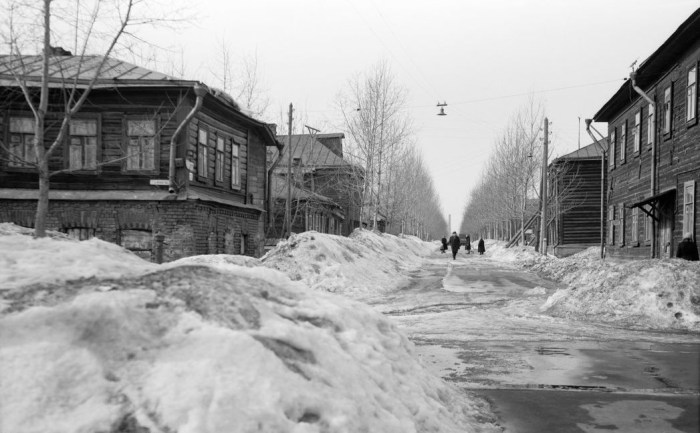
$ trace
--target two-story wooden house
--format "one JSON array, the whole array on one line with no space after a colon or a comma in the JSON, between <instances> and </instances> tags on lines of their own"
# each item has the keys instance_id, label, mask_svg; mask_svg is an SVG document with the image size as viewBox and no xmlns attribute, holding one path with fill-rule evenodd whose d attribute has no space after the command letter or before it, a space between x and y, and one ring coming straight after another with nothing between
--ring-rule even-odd
<instances>
[{"instance_id":1,"label":"two-story wooden house","mask_svg":"<svg viewBox=\"0 0 700 433\"><path fill-rule=\"evenodd\" d=\"M622 258L673 257L677 245L684 233L698 234L697 184L700 179L700 127L698 120L698 73L700 58L700 8L690 16L631 76L594 116L595 122L607 122L609 134L608 170L607 255Z\"/></svg>"},{"instance_id":2,"label":"two-story wooden house","mask_svg":"<svg viewBox=\"0 0 700 433\"><path fill-rule=\"evenodd\" d=\"M273 127L244 114L230 97L195 81L177 79L117 59L109 59L82 109L72 118L61 150L50 161L51 177L47 228L62 231L80 239L96 237L122 245L145 258L168 261L195 254L224 253L257 256L263 252L267 184L266 167L266 147L279 146ZM38 194L38 176L32 164L33 116L18 85L18 79L23 80L32 92L39 92L41 56L18 57L5 55L0 58L0 222L10 222L29 227L33 226ZM87 86L101 57L61 55L50 58L50 102L45 131L47 144L55 140L59 123L63 120L66 94L75 86L80 93Z\"/></svg>"},{"instance_id":3,"label":"two-story wooden house","mask_svg":"<svg viewBox=\"0 0 700 433\"><path fill-rule=\"evenodd\" d=\"M293 183L301 191L307 191L300 196L309 199L303 202L310 211L308 222L295 224L297 229L303 227L327 233L348 235L356 228L360 226L359 215L359 190L361 186L360 169L343 159L343 133L330 133L328 134L295 134L291 136L291 170ZM286 179L290 156L283 151L282 155L272 147L268 153L268 161L278 179ZM286 188L273 192L270 198L277 198L274 213L279 215L286 199ZM287 143L289 136L277 136L279 142ZM281 230L281 220L277 218L276 227Z\"/></svg>"}]
</instances>

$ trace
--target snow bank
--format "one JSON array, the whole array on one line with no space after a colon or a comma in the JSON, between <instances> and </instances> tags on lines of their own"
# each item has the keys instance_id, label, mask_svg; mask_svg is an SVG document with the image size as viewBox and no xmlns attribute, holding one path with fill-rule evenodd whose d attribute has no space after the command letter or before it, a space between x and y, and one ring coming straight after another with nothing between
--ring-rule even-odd
<instances>
[{"instance_id":1,"label":"snow bank","mask_svg":"<svg viewBox=\"0 0 700 433\"><path fill-rule=\"evenodd\" d=\"M366 305L341 297L312 290L276 271L219 256L192 259L161 266L135 260L133 255L101 241L69 242L48 239L19 241L16 235L0 236L0 252L11 250L20 257L13 261L3 255L2 275L21 275L20 269L29 270L36 277L14 280L0 292L5 307L0 316L0 432L171 432L186 433L271 431L298 432L433 432L500 431L486 420L490 415L487 409L430 373L416 359L413 345L392 323ZM209 262L206 266L192 263Z\"/></svg>"},{"instance_id":2,"label":"snow bank","mask_svg":"<svg viewBox=\"0 0 700 433\"><path fill-rule=\"evenodd\" d=\"M264 266L279 270L289 275L292 280L299 280L316 290L340 293L358 299L363 299L384 293L405 283L409 279L405 272L418 267L424 257L434 252L435 245L411 236L398 236L357 229L349 237L335 236L312 231L291 236L288 240L281 242L261 259Z\"/></svg>"},{"instance_id":3,"label":"snow bank","mask_svg":"<svg viewBox=\"0 0 700 433\"><path fill-rule=\"evenodd\" d=\"M14 288L34 284L59 282L63 280L96 277L106 278L133 275L156 269L156 265L143 260L119 246L96 239L80 242L65 238L48 238L35 239L26 233L20 234L0 235L0 290Z\"/></svg>"},{"instance_id":4,"label":"snow bank","mask_svg":"<svg viewBox=\"0 0 700 433\"><path fill-rule=\"evenodd\" d=\"M560 259L550 255L544 256L535 252L533 247L515 247L507 249L499 245L492 249L492 258L511 263L534 271L546 278L566 283L568 287L557 291L541 306L541 311L557 316L605 322L638 328L690 330L696 332L700 331L700 263L674 259L653 259L618 262L600 259L600 248L593 247L572 256Z\"/></svg>"}]
</instances>

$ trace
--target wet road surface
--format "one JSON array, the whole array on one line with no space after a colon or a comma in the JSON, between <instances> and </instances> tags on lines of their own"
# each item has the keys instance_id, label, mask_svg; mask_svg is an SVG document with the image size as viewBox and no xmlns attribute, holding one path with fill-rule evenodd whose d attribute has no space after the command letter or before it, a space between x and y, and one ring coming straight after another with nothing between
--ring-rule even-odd
<instances>
[{"instance_id":1,"label":"wet road surface","mask_svg":"<svg viewBox=\"0 0 700 433\"><path fill-rule=\"evenodd\" d=\"M416 351L427 366L440 376L489 401L506 432L681 432L698 433L700 423L700 338L697 334L643 331L552 317L540 312L539 308L556 289L557 284L481 256L461 254L455 261L437 253L421 269L413 273L411 284L370 303L385 314L392 317L416 345Z\"/></svg>"}]
</instances>

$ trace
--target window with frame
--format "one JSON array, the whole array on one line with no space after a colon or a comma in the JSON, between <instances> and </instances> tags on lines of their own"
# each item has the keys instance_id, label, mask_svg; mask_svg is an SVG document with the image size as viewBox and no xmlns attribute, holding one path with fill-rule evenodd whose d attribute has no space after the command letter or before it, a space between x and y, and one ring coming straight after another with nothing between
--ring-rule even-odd
<instances>
[{"instance_id":1,"label":"window with frame","mask_svg":"<svg viewBox=\"0 0 700 433\"><path fill-rule=\"evenodd\" d=\"M232 143L231 162L231 184L232 188L240 188L241 184L240 174L240 170L239 149L239 145L235 143Z\"/></svg>"},{"instance_id":2,"label":"window with frame","mask_svg":"<svg viewBox=\"0 0 700 433\"><path fill-rule=\"evenodd\" d=\"M631 211L631 219L632 217L631 226L631 241L634 245L638 245L639 241L639 207L634 207Z\"/></svg>"},{"instance_id":3,"label":"window with frame","mask_svg":"<svg viewBox=\"0 0 700 433\"><path fill-rule=\"evenodd\" d=\"M608 160L609 165L610 169L615 167L615 160L616 154L615 150L617 145L615 130L614 128L611 132L610 141Z\"/></svg>"},{"instance_id":4,"label":"window with frame","mask_svg":"<svg viewBox=\"0 0 700 433\"><path fill-rule=\"evenodd\" d=\"M33 118L29 117L10 117L9 122L9 144L8 148L9 152L8 163L8 167L32 167L36 162L36 154L33 147L35 122Z\"/></svg>"},{"instance_id":5,"label":"window with frame","mask_svg":"<svg viewBox=\"0 0 700 433\"><path fill-rule=\"evenodd\" d=\"M645 218L644 230L645 236L645 243L649 243L652 241L653 229L653 222L652 218L648 215L646 215Z\"/></svg>"},{"instance_id":6,"label":"window with frame","mask_svg":"<svg viewBox=\"0 0 700 433\"><path fill-rule=\"evenodd\" d=\"M68 164L70 170L97 170L98 130L98 123L97 119L71 119L69 129Z\"/></svg>"},{"instance_id":7,"label":"window with frame","mask_svg":"<svg viewBox=\"0 0 700 433\"><path fill-rule=\"evenodd\" d=\"M684 183L683 191L683 236L688 233L694 234L695 220L695 181L689 181Z\"/></svg>"},{"instance_id":8,"label":"window with frame","mask_svg":"<svg viewBox=\"0 0 700 433\"><path fill-rule=\"evenodd\" d=\"M633 149L634 153L639 153L641 145L641 109L635 115L635 123L633 131L634 138L633 143L634 148Z\"/></svg>"},{"instance_id":9,"label":"window with frame","mask_svg":"<svg viewBox=\"0 0 700 433\"><path fill-rule=\"evenodd\" d=\"M143 120L129 119L127 122L127 149L126 170L131 171L155 170L156 146L156 124L155 120Z\"/></svg>"},{"instance_id":10,"label":"window with frame","mask_svg":"<svg viewBox=\"0 0 700 433\"><path fill-rule=\"evenodd\" d=\"M208 130L200 128L198 133L197 156L197 174L198 176L206 178L208 175L207 165L208 161Z\"/></svg>"},{"instance_id":11,"label":"window with frame","mask_svg":"<svg viewBox=\"0 0 700 433\"><path fill-rule=\"evenodd\" d=\"M224 161L225 141L223 137L218 136L216 146L216 154L215 177L217 182L224 182L224 172L225 166Z\"/></svg>"},{"instance_id":12,"label":"window with frame","mask_svg":"<svg viewBox=\"0 0 700 433\"><path fill-rule=\"evenodd\" d=\"M672 122L672 87L670 86L664 90L663 116L663 134L670 134L671 130Z\"/></svg>"},{"instance_id":13,"label":"window with frame","mask_svg":"<svg viewBox=\"0 0 700 433\"><path fill-rule=\"evenodd\" d=\"M647 123L647 144L652 145L655 140L655 104L648 104Z\"/></svg>"},{"instance_id":14,"label":"window with frame","mask_svg":"<svg viewBox=\"0 0 700 433\"><path fill-rule=\"evenodd\" d=\"M687 78L686 101L686 121L691 122L696 120L697 108L697 66L692 66L688 71Z\"/></svg>"},{"instance_id":15,"label":"window with frame","mask_svg":"<svg viewBox=\"0 0 700 433\"><path fill-rule=\"evenodd\" d=\"M618 222L618 242L619 246L625 246L625 210L624 203L619 203Z\"/></svg>"},{"instance_id":16,"label":"window with frame","mask_svg":"<svg viewBox=\"0 0 700 433\"><path fill-rule=\"evenodd\" d=\"M95 237L95 228L75 227L65 228L64 231L68 237L81 241L90 239Z\"/></svg>"},{"instance_id":17,"label":"window with frame","mask_svg":"<svg viewBox=\"0 0 700 433\"><path fill-rule=\"evenodd\" d=\"M620 163L624 163L627 156L627 119L620 126L620 145L619 143L620 151Z\"/></svg>"},{"instance_id":18,"label":"window with frame","mask_svg":"<svg viewBox=\"0 0 700 433\"><path fill-rule=\"evenodd\" d=\"M608 210L608 245L614 245L615 239L615 205L609 205Z\"/></svg>"}]
</instances>

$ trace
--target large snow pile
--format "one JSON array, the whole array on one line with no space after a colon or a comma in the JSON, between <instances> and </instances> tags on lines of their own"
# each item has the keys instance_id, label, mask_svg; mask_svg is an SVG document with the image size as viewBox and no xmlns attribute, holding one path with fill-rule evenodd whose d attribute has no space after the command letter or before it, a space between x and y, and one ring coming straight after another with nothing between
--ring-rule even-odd
<instances>
[{"instance_id":1,"label":"large snow pile","mask_svg":"<svg viewBox=\"0 0 700 433\"><path fill-rule=\"evenodd\" d=\"M534 247L517 247L509 248L497 247L492 249L492 258L512 263L536 272L541 276L567 284L567 288L559 290L552 295L540 309L544 312L558 316L600 321L632 327L659 329L679 329L700 331L700 262L690 262L678 259L654 259L619 262L600 259L600 248L592 247L577 254L561 259L550 255L544 256L534 251Z\"/></svg>"},{"instance_id":2,"label":"large snow pile","mask_svg":"<svg viewBox=\"0 0 700 433\"><path fill-rule=\"evenodd\" d=\"M264 265L281 271L289 275L291 279L302 281L313 289L339 293L359 299L365 299L384 293L405 283L408 278L407 271L419 266L424 257L435 251L436 245L411 236L396 236L365 230L356 229L349 237L335 236L311 231L291 236L288 240L281 242L261 259Z\"/></svg>"},{"instance_id":3,"label":"large snow pile","mask_svg":"<svg viewBox=\"0 0 700 433\"><path fill-rule=\"evenodd\" d=\"M0 299L0 432L97 432L114 433L173 432L183 433L275 431L284 432L429 432L498 431L487 419L488 410L431 374L415 358L413 345L385 318L363 304L338 296L314 291L276 271L267 268L239 266L221 257L188 260L192 263L213 261L214 266L173 263L161 266L139 261L131 254L103 241L69 242L13 235L0 237ZM34 277L19 278L24 271Z\"/></svg>"}]
</instances>

